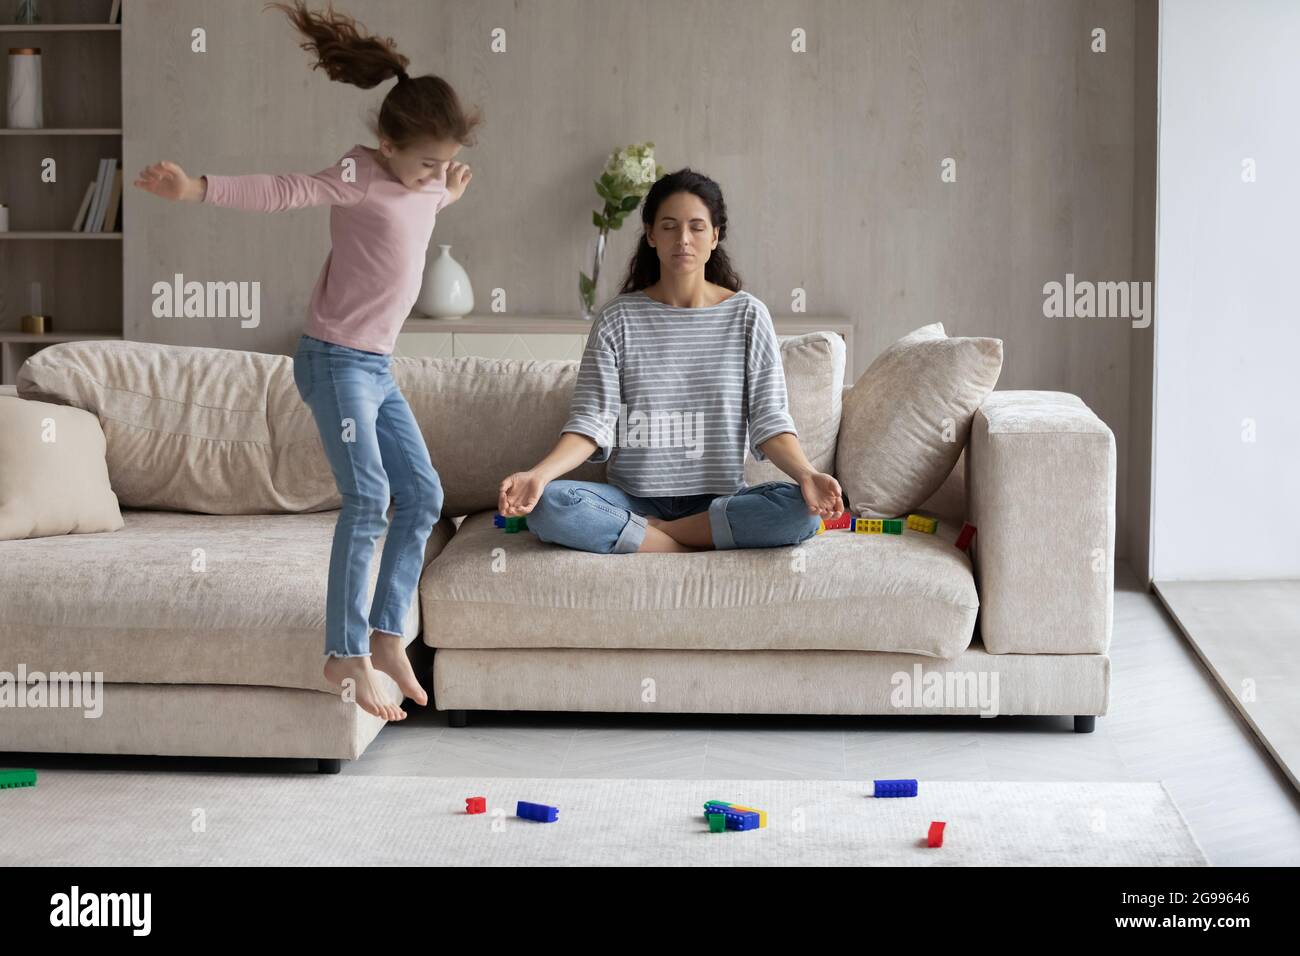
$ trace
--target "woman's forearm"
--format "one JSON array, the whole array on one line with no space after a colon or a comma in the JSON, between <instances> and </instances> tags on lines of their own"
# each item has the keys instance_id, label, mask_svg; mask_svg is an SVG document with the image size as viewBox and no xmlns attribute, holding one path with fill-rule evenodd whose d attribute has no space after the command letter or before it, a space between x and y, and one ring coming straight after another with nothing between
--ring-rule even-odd
<instances>
[{"instance_id":1,"label":"woman's forearm","mask_svg":"<svg viewBox=\"0 0 1300 956\"><path fill-rule=\"evenodd\" d=\"M782 471L797 482L816 471L805 455L796 435L789 432L783 432L772 437L758 446L765 456Z\"/></svg>"},{"instance_id":2,"label":"woman's forearm","mask_svg":"<svg viewBox=\"0 0 1300 956\"><path fill-rule=\"evenodd\" d=\"M532 470L548 482L568 473L586 461L597 449L597 443L587 436L572 432L564 432L553 448Z\"/></svg>"}]
</instances>

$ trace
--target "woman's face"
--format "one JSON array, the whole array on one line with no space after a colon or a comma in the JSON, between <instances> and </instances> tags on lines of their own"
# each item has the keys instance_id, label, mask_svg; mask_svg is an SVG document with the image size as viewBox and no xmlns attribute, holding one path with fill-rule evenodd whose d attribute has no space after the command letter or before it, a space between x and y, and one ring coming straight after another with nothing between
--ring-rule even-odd
<instances>
[{"instance_id":1,"label":"woman's face","mask_svg":"<svg viewBox=\"0 0 1300 956\"><path fill-rule=\"evenodd\" d=\"M380 152L384 157L392 174L410 189L419 190L436 181L444 181L448 164L463 147L456 141L439 141L428 137L415 142L403 149L399 149L386 139L380 140Z\"/></svg>"},{"instance_id":2,"label":"woman's face","mask_svg":"<svg viewBox=\"0 0 1300 956\"><path fill-rule=\"evenodd\" d=\"M661 268L661 275L682 275L703 269L718 241L718 229L712 224L708 208L700 198L691 192L680 192L669 196L659 204L654 223L647 231L647 241L657 252Z\"/></svg>"}]
</instances>

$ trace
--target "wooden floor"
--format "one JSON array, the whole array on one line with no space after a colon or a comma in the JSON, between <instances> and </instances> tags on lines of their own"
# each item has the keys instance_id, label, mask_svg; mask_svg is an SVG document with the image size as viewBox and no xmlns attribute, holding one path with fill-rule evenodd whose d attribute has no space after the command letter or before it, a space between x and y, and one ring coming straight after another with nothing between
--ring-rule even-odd
<instances>
[{"instance_id":1,"label":"wooden floor","mask_svg":"<svg viewBox=\"0 0 1300 956\"><path fill-rule=\"evenodd\" d=\"M488 791L495 776L862 779L899 777L938 780L1164 781L1213 865L1300 865L1300 797L1219 688L1155 597L1138 589L1127 569L1121 566L1115 604L1110 715L1099 719L1094 734L1075 735L1069 718L825 717L637 716L560 713L497 713L476 715L469 728L448 728L444 714L413 707L407 721L387 726L360 760L343 764L345 774L479 777ZM120 769L147 772L190 770L263 773L282 764L299 772L312 766L306 761L223 760L69 755L24 755L21 766Z\"/></svg>"},{"instance_id":2,"label":"wooden floor","mask_svg":"<svg viewBox=\"0 0 1300 956\"><path fill-rule=\"evenodd\" d=\"M1156 593L1218 683L1226 699L1231 701L1296 787L1300 785L1300 580L1260 580L1250 581L1156 582Z\"/></svg>"}]
</instances>

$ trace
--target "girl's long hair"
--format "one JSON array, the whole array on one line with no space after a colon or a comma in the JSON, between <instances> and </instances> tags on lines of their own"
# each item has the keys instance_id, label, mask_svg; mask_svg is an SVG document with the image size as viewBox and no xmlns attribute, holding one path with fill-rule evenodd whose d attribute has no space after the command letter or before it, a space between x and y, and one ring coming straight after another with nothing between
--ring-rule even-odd
<instances>
[{"instance_id":1,"label":"girl's long hair","mask_svg":"<svg viewBox=\"0 0 1300 956\"><path fill-rule=\"evenodd\" d=\"M280 9L304 38L301 47L316 57L313 68L323 69L331 79L368 89L396 76L398 81L383 99L373 131L402 149L419 139L429 137L442 141L453 140L467 147L474 144L473 130L482 122L482 114L477 108L467 114L450 84L435 75L408 77L404 71L410 60L396 50L395 40L371 35L350 16L334 11L332 4L320 12L310 11L303 0L291 3L269 3L266 7Z\"/></svg>"},{"instance_id":2,"label":"girl's long hair","mask_svg":"<svg viewBox=\"0 0 1300 956\"><path fill-rule=\"evenodd\" d=\"M727 234L727 211L720 187L714 180L689 168L684 168L660 178L651 188L641 206L641 221L646 228L652 228L660 205L670 196L683 192L689 192L700 198L707 208L713 225L719 229L719 242L705 264L705 280L737 292L742 289L741 279L732 266L723 244ZM630 260L627 275L619 294L640 291L658 282L661 272L657 250L649 245L644 228L636 249Z\"/></svg>"}]
</instances>

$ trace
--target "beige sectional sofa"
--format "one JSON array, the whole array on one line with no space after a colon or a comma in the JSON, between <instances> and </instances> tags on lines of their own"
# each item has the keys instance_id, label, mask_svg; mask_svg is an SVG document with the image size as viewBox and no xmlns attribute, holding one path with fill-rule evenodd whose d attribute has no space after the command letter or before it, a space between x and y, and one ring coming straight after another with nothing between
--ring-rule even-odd
<instances>
[{"instance_id":1,"label":"beige sectional sofa","mask_svg":"<svg viewBox=\"0 0 1300 956\"><path fill-rule=\"evenodd\" d=\"M1077 397L1052 392L994 391L975 414L965 452L948 480L922 510L941 519L937 534L865 535L829 531L790 549L606 556L574 552L493 527L497 485L507 473L531 466L551 446L566 416L576 362L395 358L392 368L420 423L445 489L444 517L435 529L406 631L411 650L432 657L432 703L460 727L475 710L808 714L990 713L989 698L973 696L976 685L994 688L994 713L1072 716L1081 732L1107 711L1113 575L1115 447L1110 431ZM0 751L314 758L327 773L362 754L383 724L332 693L321 676L326 574L338 499L308 411L295 393L289 357L121 342L52 345L27 361L12 401L39 401L88 409L104 428L108 473L123 511L120 531L0 541L0 672L102 672L104 707L97 718L67 708L19 708L0 712ZM844 387L842 341L826 332L789 339L782 348L793 415L810 459L833 471ZM968 554L952 544L964 519L980 529ZM770 464L748 462L750 483L777 478ZM601 479L604 465L584 464L573 477Z\"/></svg>"}]
</instances>

